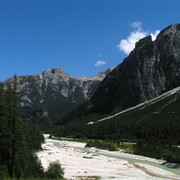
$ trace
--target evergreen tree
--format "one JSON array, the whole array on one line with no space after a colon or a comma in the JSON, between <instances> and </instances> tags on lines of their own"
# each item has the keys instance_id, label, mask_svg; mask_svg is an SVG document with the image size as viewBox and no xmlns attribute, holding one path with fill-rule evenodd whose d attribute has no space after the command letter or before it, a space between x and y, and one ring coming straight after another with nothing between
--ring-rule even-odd
<instances>
[{"instance_id":1,"label":"evergreen tree","mask_svg":"<svg viewBox=\"0 0 180 180\"><path fill-rule=\"evenodd\" d=\"M17 77L15 74L14 78L13 87L13 103L12 101L13 106L12 119L12 172L11 177L14 177L15 160L16 151L18 151L15 149L16 143L15 145L16 141L15 143L16 139L16 124L19 118L18 109L17 91Z\"/></svg>"},{"instance_id":2,"label":"evergreen tree","mask_svg":"<svg viewBox=\"0 0 180 180\"><path fill-rule=\"evenodd\" d=\"M5 164L8 167L10 167L11 153L11 138L10 125L8 121L9 113L8 114L9 109L7 108L8 102L7 104L6 93L4 90L3 84L1 82L0 89L0 165L4 166ZM8 88L7 92L9 90Z\"/></svg>"},{"instance_id":3,"label":"evergreen tree","mask_svg":"<svg viewBox=\"0 0 180 180\"><path fill-rule=\"evenodd\" d=\"M41 143L44 139L36 124L35 126L29 122L22 121L18 105L17 82L17 78L18 77L14 76L14 82L11 84L7 84L5 88L1 82L0 87L0 179L5 179L10 177L14 179L25 178L36 178L40 179L46 176L41 165L36 156L34 156L33 151L41 148Z\"/></svg>"}]
</instances>

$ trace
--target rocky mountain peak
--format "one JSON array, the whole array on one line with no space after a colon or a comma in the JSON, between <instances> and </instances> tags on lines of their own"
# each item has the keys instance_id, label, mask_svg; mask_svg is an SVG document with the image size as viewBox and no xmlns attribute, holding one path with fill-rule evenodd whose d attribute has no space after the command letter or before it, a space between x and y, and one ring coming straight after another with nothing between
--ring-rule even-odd
<instances>
[{"instance_id":1,"label":"rocky mountain peak","mask_svg":"<svg viewBox=\"0 0 180 180\"><path fill-rule=\"evenodd\" d=\"M174 35L175 36L180 35L180 24L174 24L169 26L163 30L158 34L157 39L161 38L167 35L167 36L171 36L172 39Z\"/></svg>"},{"instance_id":2,"label":"rocky mountain peak","mask_svg":"<svg viewBox=\"0 0 180 180\"><path fill-rule=\"evenodd\" d=\"M166 58L169 58L169 64L171 58L171 63L175 63L176 61L176 66L178 61L179 63L180 59L180 49L179 51L180 43L180 24L175 24L168 27L162 31L161 31L157 37L156 41L157 47L161 53L161 57L162 61ZM172 57L175 58L174 61L172 61Z\"/></svg>"},{"instance_id":3,"label":"rocky mountain peak","mask_svg":"<svg viewBox=\"0 0 180 180\"><path fill-rule=\"evenodd\" d=\"M101 79L102 80L115 68L113 67L109 67L111 68L106 68L101 72L97 74L97 77Z\"/></svg>"},{"instance_id":4,"label":"rocky mountain peak","mask_svg":"<svg viewBox=\"0 0 180 180\"><path fill-rule=\"evenodd\" d=\"M50 84L48 83L57 84L58 82L62 82L64 81L68 82L72 77L63 71L63 69L59 67L55 67L57 68L50 69L45 71L38 75L40 79L41 79L47 83Z\"/></svg>"},{"instance_id":5,"label":"rocky mountain peak","mask_svg":"<svg viewBox=\"0 0 180 180\"><path fill-rule=\"evenodd\" d=\"M150 35L142 39L137 42L136 42L135 46L135 50L139 49L137 48L142 48L148 44L146 43L152 43L152 36Z\"/></svg>"},{"instance_id":6,"label":"rocky mountain peak","mask_svg":"<svg viewBox=\"0 0 180 180\"><path fill-rule=\"evenodd\" d=\"M51 71L52 74L58 73L59 74L65 73L61 67L58 67L51 69Z\"/></svg>"},{"instance_id":7,"label":"rocky mountain peak","mask_svg":"<svg viewBox=\"0 0 180 180\"><path fill-rule=\"evenodd\" d=\"M43 72L41 73L43 74L39 74L43 77L47 77L58 78L62 77L61 78L69 79L71 76L64 72L62 68L58 67L52 69L50 69Z\"/></svg>"}]
</instances>

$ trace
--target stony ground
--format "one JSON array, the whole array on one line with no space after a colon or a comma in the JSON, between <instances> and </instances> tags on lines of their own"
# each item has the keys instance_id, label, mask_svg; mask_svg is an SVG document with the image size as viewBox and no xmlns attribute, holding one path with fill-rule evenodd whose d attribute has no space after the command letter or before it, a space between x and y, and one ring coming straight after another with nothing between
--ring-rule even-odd
<instances>
[{"instance_id":1,"label":"stony ground","mask_svg":"<svg viewBox=\"0 0 180 180\"><path fill-rule=\"evenodd\" d=\"M133 158L145 161L160 163L158 160L150 158L128 154L121 152L109 152L109 151L92 148L89 149L90 153L82 151L86 143L73 142L69 141L62 141L46 139L46 143L42 145L43 150L37 154L42 163L45 170L48 168L49 163L56 161L59 161L64 169L65 174L64 177L68 179L101 179L118 179L123 180L121 179L143 180L176 179L180 179L180 176L176 175L173 173L160 168L149 165L128 160L124 160L116 158L108 157L109 156L119 156L127 158Z\"/></svg>"}]
</instances>

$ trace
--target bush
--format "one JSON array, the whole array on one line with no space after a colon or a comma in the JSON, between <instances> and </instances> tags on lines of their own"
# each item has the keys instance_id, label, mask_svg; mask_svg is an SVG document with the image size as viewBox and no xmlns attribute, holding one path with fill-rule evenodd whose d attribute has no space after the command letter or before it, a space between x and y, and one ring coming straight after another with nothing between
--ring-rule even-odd
<instances>
[{"instance_id":1,"label":"bush","mask_svg":"<svg viewBox=\"0 0 180 180\"><path fill-rule=\"evenodd\" d=\"M0 166L0 179L4 179L9 178L9 175L8 170L6 166Z\"/></svg>"},{"instance_id":2,"label":"bush","mask_svg":"<svg viewBox=\"0 0 180 180\"><path fill-rule=\"evenodd\" d=\"M60 164L56 161L57 162L50 163L50 164L46 173L46 177L50 178L51 179L65 179L63 177L64 173L62 168Z\"/></svg>"}]
</instances>

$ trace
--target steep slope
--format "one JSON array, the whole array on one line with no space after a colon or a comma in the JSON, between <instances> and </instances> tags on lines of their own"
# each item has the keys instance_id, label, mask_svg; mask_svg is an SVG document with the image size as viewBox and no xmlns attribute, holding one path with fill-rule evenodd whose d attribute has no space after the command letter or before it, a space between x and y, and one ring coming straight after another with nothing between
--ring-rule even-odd
<instances>
[{"instance_id":1,"label":"steep slope","mask_svg":"<svg viewBox=\"0 0 180 180\"><path fill-rule=\"evenodd\" d=\"M110 73L100 84L97 90L93 96L90 101L94 111L97 112L104 113L117 112L123 109L128 108L158 96L176 87L180 86L180 24L176 24L168 27L162 31L160 33L155 41L152 41L151 36L145 38L136 43L136 47L125 60Z\"/></svg>"},{"instance_id":2,"label":"steep slope","mask_svg":"<svg viewBox=\"0 0 180 180\"><path fill-rule=\"evenodd\" d=\"M100 82L113 68L106 69L101 73L97 75L92 77L76 78L72 77L63 71L61 68L58 67L53 69L47 70L42 73L38 75L20 76L17 77L18 83L18 88L20 105L23 109L24 115L31 119L34 119L34 121L40 121L41 126L45 129L52 125L58 118L66 114L76 107L89 99L93 94ZM3 82L6 84L13 81L13 77Z\"/></svg>"}]
</instances>

